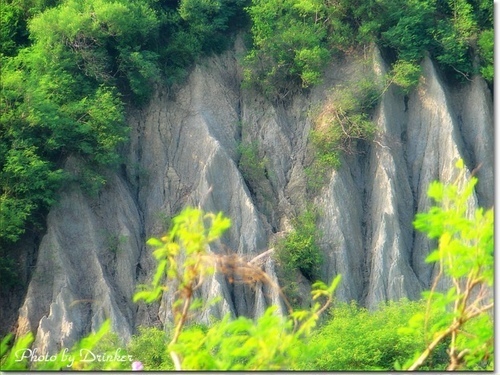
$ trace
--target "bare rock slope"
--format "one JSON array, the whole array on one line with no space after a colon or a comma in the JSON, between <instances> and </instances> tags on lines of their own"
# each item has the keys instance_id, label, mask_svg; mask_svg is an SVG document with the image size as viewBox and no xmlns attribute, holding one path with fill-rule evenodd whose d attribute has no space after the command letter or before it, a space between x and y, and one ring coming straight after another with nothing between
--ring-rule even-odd
<instances>
[{"instance_id":1,"label":"bare rock slope","mask_svg":"<svg viewBox=\"0 0 500 375\"><path fill-rule=\"evenodd\" d=\"M327 176L328 181L315 197L307 198L305 168L307 161L306 147L311 126L310 109L323 104L329 91L364 68L355 60L332 63L323 84L307 93L295 95L285 103L273 103L253 92L241 89L241 73L236 57L240 50L208 59L194 68L186 83L172 93L160 87L147 107L130 110L131 139L125 150L126 164L119 172L109 172L107 186L95 197L90 197L75 186L68 187L48 216L47 231L38 250L37 263L18 317L19 334L31 330L37 333L36 345L40 351L53 351L70 345L109 318L118 334L127 340L139 324L164 324L170 317L169 296L165 295L160 304L148 307L130 302L137 284L147 282L155 266L145 240L164 231L169 219L187 205L198 205L208 211L221 211L232 220L232 227L214 252L232 252L250 258L268 250L277 236L290 229L290 219L311 201L322 208L318 226L322 234L320 243L324 258L321 271L324 280L329 281L339 273L344 276L336 296L342 301L356 300L373 309L382 301L405 297L418 298L422 289L430 285L434 270L423 261L433 245L423 235L414 231L412 221L415 213L429 208L426 189L431 180L451 181L457 176L453 166L458 158L463 158L471 171L480 165L476 204L490 207L493 203L493 111L491 94L483 80L478 77L456 90L444 84L434 64L427 58L422 63L423 73L420 84L407 98L392 86L384 92L373 118L378 130L375 141L365 145L363 151L343 158L341 167ZM214 276L203 290L204 297L223 295L223 303L212 309L211 314L260 315L268 304L280 301L277 292L259 285L255 288L229 283L222 276ZM266 178L256 186L246 182L238 166L240 143L254 145L266 168ZM376 74L384 74L385 64L376 49L373 55L373 69ZM272 256L263 259L263 268L275 279L276 264ZM78 161L69 159L67 169L78 168Z\"/></svg>"}]
</instances>

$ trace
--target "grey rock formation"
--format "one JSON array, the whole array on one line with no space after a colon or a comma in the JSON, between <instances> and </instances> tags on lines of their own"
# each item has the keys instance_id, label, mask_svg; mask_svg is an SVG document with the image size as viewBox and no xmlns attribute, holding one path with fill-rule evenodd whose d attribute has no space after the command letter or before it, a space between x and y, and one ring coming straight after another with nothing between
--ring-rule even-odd
<instances>
[{"instance_id":1,"label":"grey rock formation","mask_svg":"<svg viewBox=\"0 0 500 375\"><path fill-rule=\"evenodd\" d=\"M110 318L114 330L126 340L130 338L134 324L135 307L130 298L135 289L137 268L142 243L140 215L125 183L117 175L109 175L109 182L96 200L86 197L76 186L63 193L59 202L51 211L48 217L48 230L41 243L35 271L30 283L24 303L19 313L19 335L29 330L37 332L35 346L42 352L53 352L62 348L70 348L76 340L91 330L97 330L105 319ZM71 160L67 165L67 169L74 168L75 161Z\"/></svg>"},{"instance_id":2,"label":"grey rock formation","mask_svg":"<svg viewBox=\"0 0 500 375\"><path fill-rule=\"evenodd\" d=\"M388 299L418 298L421 290L431 284L433 269L423 261L434 245L412 228L414 213L428 209L427 186L432 180L451 181L456 177L454 163L463 157L470 171L480 165L476 204L490 206L493 201L493 133L491 93L479 76L458 90L449 89L428 57L422 62L423 75L419 86L409 96L406 109L404 95L392 86L385 91L373 117L379 131L374 142L363 144L359 153L345 156L341 167L327 176L327 182L316 197L307 198L305 172L308 138L311 127L310 110L326 101L328 92L362 70L356 59L332 63L323 84L307 93L294 95L287 103L272 103L251 90L241 90L241 73L235 56L242 50L238 46L235 51L207 59L193 70L185 83L174 90L159 88L147 107L129 110L128 121L131 128L131 139L124 151L127 163L120 172L109 172L107 185L97 197L90 197L75 186L67 187L48 216L47 231L38 250L36 267L19 314L19 334L31 330L37 333L36 345L42 352L68 346L110 317L120 337L127 341L138 325L164 325L171 317L169 301L173 297L166 292L159 304L147 306L130 302L136 286L149 280L155 265L145 240L166 230L169 219L187 205L198 206L207 211L221 211L232 220L231 230L210 250L216 253L235 253L249 260L271 247L279 234L290 230L290 220L312 201L322 209L318 226L322 234L320 244L324 257L321 273L326 282L339 273L344 276L336 296L343 301L356 300L371 308ZM252 287L229 283L223 275L215 275L202 289L204 299L223 295L224 301L200 317L208 321L208 314L260 315L268 305L281 301L276 290L260 283ZM238 168L238 144L257 144L259 157L265 161L266 179L251 187ZM277 263L271 255L262 260L263 267L275 281ZM373 71L382 75L387 67L375 50ZM70 160L67 168L78 168L78 161Z\"/></svg>"}]
</instances>

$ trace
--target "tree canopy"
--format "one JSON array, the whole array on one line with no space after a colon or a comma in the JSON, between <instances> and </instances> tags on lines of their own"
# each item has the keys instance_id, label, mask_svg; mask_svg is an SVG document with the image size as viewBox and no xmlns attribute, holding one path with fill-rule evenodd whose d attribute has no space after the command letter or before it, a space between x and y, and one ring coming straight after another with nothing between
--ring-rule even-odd
<instances>
[{"instance_id":1,"label":"tree canopy","mask_svg":"<svg viewBox=\"0 0 500 375\"><path fill-rule=\"evenodd\" d=\"M197 0L167 1L90 0L82 1L2 0L0 33L2 89L0 100L0 221L2 225L0 243L7 244L17 241L28 225L34 222L56 201L56 194L63 181L76 178L94 191L105 182L100 172L103 168L117 165L120 161L118 149L127 139L128 131L124 116L126 102L136 106L146 103L155 84L163 80L169 82L182 77L186 68L202 53L218 48L236 13L242 12L242 1L221 0L209 2ZM83 160L87 167L76 177L63 172L64 162L71 155Z\"/></svg>"},{"instance_id":2,"label":"tree canopy","mask_svg":"<svg viewBox=\"0 0 500 375\"><path fill-rule=\"evenodd\" d=\"M119 148L127 139L128 131L123 112L127 105L139 106L147 102L154 86L160 83L173 83L186 76L187 69L200 55L223 50L235 32L249 32L253 40L244 62L246 85L257 87L271 98L284 98L292 91L309 87L320 82L324 68L331 58L364 44L376 43L394 54L394 82L408 89L418 76L418 63L426 51L444 68L460 78L479 72L491 83L493 78L493 3L486 0L212 0L1 0L0 55L2 88L0 98L0 243L4 245L17 241L27 227L37 222L57 198L56 193L64 181L77 179L95 191L105 182L100 170L120 163ZM69 155L81 159L87 166L78 176L70 176L62 170Z\"/></svg>"}]
</instances>

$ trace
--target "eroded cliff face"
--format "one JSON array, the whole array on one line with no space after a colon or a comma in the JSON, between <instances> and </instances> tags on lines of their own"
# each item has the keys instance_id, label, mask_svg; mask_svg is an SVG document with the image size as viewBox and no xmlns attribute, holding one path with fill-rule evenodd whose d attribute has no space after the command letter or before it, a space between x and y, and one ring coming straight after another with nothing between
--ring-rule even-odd
<instances>
[{"instance_id":1,"label":"eroded cliff face","mask_svg":"<svg viewBox=\"0 0 500 375\"><path fill-rule=\"evenodd\" d=\"M74 185L64 189L60 202L48 214L47 231L38 250L37 264L18 318L18 334L31 330L37 333L35 345L42 352L71 346L77 339L100 326L104 319L111 318L113 327L124 340L128 340L138 325L163 325L170 317L170 295L165 294L160 304L148 306L131 302L136 285L150 280L155 264L144 241L165 231L169 219L187 205L199 206L206 211L221 211L232 220L232 228L211 250L217 253L233 252L250 259L272 247L275 239L290 229L290 219L312 201L322 209L318 227L322 234L321 247L325 257L320 274L328 282L339 273L344 276L336 296L342 301L356 300L371 308L383 301L405 297L415 299L431 282L434 269L423 261L434 245L411 227L414 214L431 206L426 193L430 181L438 179L447 183L457 177L453 164L462 157L471 171L480 165L476 199L469 204L493 205L493 110L491 94L483 80L478 77L457 89L444 84L432 62L428 58L422 62L423 74L420 84L407 98L393 86L384 92L373 118L378 130L375 141L360 146L359 152L344 156L341 167L326 177L328 181L315 197L307 198L306 189L307 142L311 126L310 110L325 103L328 92L366 68L356 59L333 63L326 75L325 83L307 93L294 95L287 103L272 103L256 93L241 88L241 72L236 59L243 51L237 46L234 51L208 59L194 68L186 83L172 93L160 87L148 106L140 110L130 110L131 139L124 152L126 164L119 172L108 172L106 186L97 197L90 197ZM217 274L203 287L203 297L224 296L223 302L204 313L201 319L208 319L208 314L260 315L270 303L280 303L279 294L269 286L232 284ZM266 160L267 179L249 187L238 167L238 146L241 142L257 144L260 157ZM373 71L381 76L387 67L376 49L373 53ZM262 258L262 267L276 280L276 263L271 255ZM67 169L78 168L78 161L69 159Z\"/></svg>"}]
</instances>

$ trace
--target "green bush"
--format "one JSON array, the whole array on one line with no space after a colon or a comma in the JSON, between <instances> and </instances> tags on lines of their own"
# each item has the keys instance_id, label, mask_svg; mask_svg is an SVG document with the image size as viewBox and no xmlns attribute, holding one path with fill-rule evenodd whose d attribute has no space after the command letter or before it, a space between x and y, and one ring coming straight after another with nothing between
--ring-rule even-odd
<instances>
[{"instance_id":1,"label":"green bush","mask_svg":"<svg viewBox=\"0 0 500 375\"><path fill-rule=\"evenodd\" d=\"M369 117L369 112L377 103L380 96L380 91L374 79L370 78L365 78L358 81L349 83L349 85L337 87L333 91L318 115L314 118L315 126L312 132L312 143L318 150L318 155L337 151L352 152L352 146L354 141L362 139L371 140L375 133L375 126Z\"/></svg>"},{"instance_id":2,"label":"green bush","mask_svg":"<svg viewBox=\"0 0 500 375\"><path fill-rule=\"evenodd\" d=\"M183 365L186 370L214 370L223 371L246 370L264 370L268 371L289 369L293 367L303 345L299 335L293 335L292 321L277 315L275 307L269 309L255 321L245 317L240 317L236 319L232 319L228 316L213 325L207 331L199 328L186 329L172 349L184 354Z\"/></svg>"},{"instance_id":3,"label":"green bush","mask_svg":"<svg viewBox=\"0 0 500 375\"><path fill-rule=\"evenodd\" d=\"M313 283L311 295L313 303L307 310L295 311L289 310L290 316L280 316L277 312L277 306L270 306L264 314L255 321L242 316L232 320L228 313L222 320L209 327L187 325L188 314L209 306L209 302L194 298L194 292L201 287L207 276L213 275L216 270L231 278L236 277L246 284L254 285L256 281L267 283L271 287L277 287L260 268L234 255L224 256L207 252L207 245L212 242L218 240L231 224L229 219L221 214L204 213L199 209L187 208L173 219L173 226L169 233L161 238L150 238L147 243L155 248L153 254L157 261L157 268L150 286L143 286L134 296L134 301L143 300L150 303L159 299L168 288L174 287L175 300L171 304L174 321L171 340L168 349L176 370L280 370L294 367L304 338L310 335L320 316L332 302L333 294L341 279L338 274L329 286L321 282ZM325 299L323 303L317 301Z\"/></svg>"},{"instance_id":4,"label":"green bush","mask_svg":"<svg viewBox=\"0 0 500 375\"><path fill-rule=\"evenodd\" d=\"M257 187L267 178L266 167L266 159L259 156L258 145L255 143L248 144L240 144L238 149L240 156L238 165L243 177L247 182L251 188L255 189Z\"/></svg>"},{"instance_id":5,"label":"green bush","mask_svg":"<svg viewBox=\"0 0 500 375\"><path fill-rule=\"evenodd\" d=\"M401 88L405 94L408 94L412 89L418 85L421 74L421 67L416 61L412 61L398 60L393 65L391 70L389 74L389 82L393 83Z\"/></svg>"},{"instance_id":6,"label":"green bush","mask_svg":"<svg viewBox=\"0 0 500 375\"><path fill-rule=\"evenodd\" d=\"M494 33L493 29L488 29L490 30L485 30L480 34L478 42L479 49L481 61L481 73L484 78L490 83L492 83L494 78L494 65L493 61L494 55Z\"/></svg>"},{"instance_id":7,"label":"green bush","mask_svg":"<svg viewBox=\"0 0 500 375\"><path fill-rule=\"evenodd\" d=\"M251 5L246 8L252 20L253 47L245 57L245 80L248 85L258 87L264 94L273 99L279 98L284 99L291 92L301 87L308 87L317 83L321 80L322 70L328 61L331 54L326 44L327 28L324 22L327 18L327 7L320 2L313 4L306 2L267 0L253 0Z\"/></svg>"},{"instance_id":8,"label":"green bush","mask_svg":"<svg viewBox=\"0 0 500 375\"><path fill-rule=\"evenodd\" d=\"M294 271L298 270L308 279L312 281L318 277L319 266L322 259L321 251L317 243L319 234L316 225L318 215L316 210L310 208L296 218L293 223L293 230L286 235L276 246L277 250L277 259L285 271L285 275L291 275Z\"/></svg>"},{"instance_id":9,"label":"green bush","mask_svg":"<svg viewBox=\"0 0 500 375\"><path fill-rule=\"evenodd\" d=\"M166 370L173 370L174 368L173 364L167 349L168 344L172 338L164 331L154 327L139 327L138 333L132 337L132 339L127 348L128 349L128 353L143 364L145 370L157 371Z\"/></svg>"},{"instance_id":10,"label":"green bush","mask_svg":"<svg viewBox=\"0 0 500 375\"><path fill-rule=\"evenodd\" d=\"M285 98L291 90L316 84L321 81L323 71L330 58L340 52L350 54L353 48L374 43L390 51L394 59L418 64L427 52L440 63L443 68L452 72L460 79L474 74L473 56L478 50L476 41L480 32L493 28L493 7L491 1L447 0L443 1L427 0L395 0L357 1L339 0L333 3L310 0L293 1L263 0L254 0L247 9L252 22L253 47L246 56L246 81L256 86L267 95L274 98ZM490 80L491 67L480 70L486 79ZM488 45L486 55L479 49L479 55L486 56L494 50ZM492 67L490 63L487 58L484 65Z\"/></svg>"},{"instance_id":11,"label":"green bush","mask_svg":"<svg viewBox=\"0 0 500 375\"><path fill-rule=\"evenodd\" d=\"M340 154L345 153L355 153L357 141L362 140L372 140L376 131L375 124L371 121L369 112L376 104L380 95L380 90L373 78L365 78L344 86L336 87L317 114L313 114L314 127L310 134L310 149L313 155L313 162L306 170L309 189L313 192L323 185L329 170L340 167Z\"/></svg>"},{"instance_id":12,"label":"green bush","mask_svg":"<svg viewBox=\"0 0 500 375\"><path fill-rule=\"evenodd\" d=\"M340 304L328 312L330 317L323 325L319 327L307 343L310 349L299 361L299 369L303 370L328 371L367 371L378 370L388 371L394 370L396 362L403 363L414 355L425 343L423 332L416 336L409 334L398 334L398 329L406 326L409 320L414 314L425 310L425 301L412 302L405 300L380 305L374 312L358 306L354 301L350 304ZM432 362L428 368L435 370L443 370L446 363L446 354L441 346L436 352Z\"/></svg>"}]
</instances>

